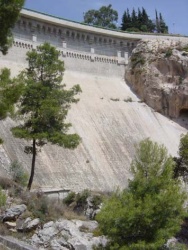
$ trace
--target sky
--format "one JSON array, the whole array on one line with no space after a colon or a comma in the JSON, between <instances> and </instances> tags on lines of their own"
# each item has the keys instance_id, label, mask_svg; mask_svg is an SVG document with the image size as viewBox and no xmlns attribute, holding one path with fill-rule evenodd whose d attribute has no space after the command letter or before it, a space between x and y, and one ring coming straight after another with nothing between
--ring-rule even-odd
<instances>
[{"instance_id":1,"label":"sky","mask_svg":"<svg viewBox=\"0 0 188 250\"><path fill-rule=\"evenodd\" d=\"M164 19L169 28L169 33L175 34L188 35L188 0L26 0L24 7L33 10L56 16L74 21L82 22L84 13L91 9L98 9L102 6L107 6L111 4L113 9L118 11L119 18L118 22L118 26L121 26L121 21L124 11L128 8L131 12L134 6L135 10L144 7L151 19L155 19L155 9L159 12L161 12Z\"/></svg>"}]
</instances>

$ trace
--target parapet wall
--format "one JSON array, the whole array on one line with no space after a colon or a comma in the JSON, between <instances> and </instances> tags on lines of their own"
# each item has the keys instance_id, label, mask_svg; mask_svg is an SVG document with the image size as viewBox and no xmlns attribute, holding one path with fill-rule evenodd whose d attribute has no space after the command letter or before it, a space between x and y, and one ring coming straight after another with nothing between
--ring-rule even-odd
<instances>
[{"instance_id":1,"label":"parapet wall","mask_svg":"<svg viewBox=\"0 0 188 250\"><path fill-rule=\"evenodd\" d=\"M121 65L121 60L117 57L101 55L94 54L86 52L79 51L75 51L68 49L64 49L60 47L56 47L60 53L60 59L64 61L66 71L71 71L80 72L88 74L108 76L115 76L119 78L122 78L124 74L125 66L123 63ZM30 41L26 41L19 39L15 38L13 45L6 56L0 56L1 64L5 61L10 62L16 62L20 64L23 64L24 68L27 67L26 56L27 52L37 48L41 43Z\"/></svg>"},{"instance_id":2,"label":"parapet wall","mask_svg":"<svg viewBox=\"0 0 188 250\"><path fill-rule=\"evenodd\" d=\"M13 46L9 51L8 55L2 58L2 60L15 61L25 63L26 53L28 50L35 49L41 44L45 42L49 42L59 50L61 58L65 63L66 70L83 72L91 74L116 76L123 77L125 66L128 62L128 59L132 51L136 46L139 39L123 37L122 34L115 31L107 31L102 29L76 23L73 22L28 10L22 10L20 19L16 24L13 30L14 40Z\"/></svg>"}]
</instances>

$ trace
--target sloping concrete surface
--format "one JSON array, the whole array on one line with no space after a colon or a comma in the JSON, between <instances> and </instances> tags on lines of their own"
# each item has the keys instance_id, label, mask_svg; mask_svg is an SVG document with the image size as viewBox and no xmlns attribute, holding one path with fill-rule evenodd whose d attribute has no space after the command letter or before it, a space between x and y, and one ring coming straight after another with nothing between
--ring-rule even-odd
<instances>
[{"instance_id":1,"label":"sloping concrete surface","mask_svg":"<svg viewBox=\"0 0 188 250\"><path fill-rule=\"evenodd\" d=\"M70 132L74 131L80 135L82 139L82 143L74 150L67 150L54 145L47 145L43 147L41 152L37 156L35 176L33 188L45 187L48 188L63 188L77 191L85 189L107 191L115 189L117 187L125 187L131 177L130 172L130 164L135 152L135 145L142 139L149 137L153 140L165 145L173 156L177 154L180 135L188 131L176 123L149 108L145 103L141 103L123 80L123 76L117 77L105 77L98 75L93 75L71 71L66 71L64 77L64 82L69 87L75 84L80 84L82 91L79 103L73 105L68 116L68 121L72 122L73 126ZM29 173L31 162L31 156L24 154L24 145L28 144L22 140L13 138L10 131L10 127L16 124L10 118L0 122L0 136L4 137L5 144L0 147L1 171L3 174L7 171L10 160L18 160ZM10 66L12 71L14 75L25 65L13 62L1 61L0 66ZM134 100L131 102L123 101L130 97Z\"/></svg>"}]
</instances>

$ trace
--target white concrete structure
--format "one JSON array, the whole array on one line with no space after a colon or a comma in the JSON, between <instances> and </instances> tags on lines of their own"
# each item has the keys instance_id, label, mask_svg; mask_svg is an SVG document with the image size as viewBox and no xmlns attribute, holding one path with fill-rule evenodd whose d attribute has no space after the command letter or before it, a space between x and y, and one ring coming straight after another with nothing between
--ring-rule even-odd
<instances>
[{"instance_id":1,"label":"white concrete structure","mask_svg":"<svg viewBox=\"0 0 188 250\"><path fill-rule=\"evenodd\" d=\"M130 176L130 163L134 155L136 143L145 138L150 137L154 140L164 144L172 155L176 155L181 134L186 133L186 129L150 109L146 104L140 103L138 99L126 84L124 80L124 72L125 66L128 62L128 55L142 36L92 27L56 18L39 13L23 10L21 16L21 20L17 24L13 32L15 36L14 45L9 51L7 56L0 56L0 68L5 67L11 68L11 72L15 75L21 70L27 67L26 52L37 47L41 42L48 41L57 47L61 54L61 59L65 61L65 70L64 81L68 87L79 83L83 91L80 97L80 102L72 107L68 119L73 125L73 130L81 136L82 142L75 151L66 150L57 146L46 145L37 156L34 188L41 187L57 189L81 190L86 189L109 191L119 186L125 187ZM28 171L30 171L31 157L24 153L24 146L29 143L12 137L10 127L16 124L10 119L0 122L0 135L4 138L5 144L0 148L1 174L7 174L10 160L19 160ZM130 97L132 98L132 102L125 101ZM171 39L182 39L176 37Z\"/></svg>"}]
</instances>

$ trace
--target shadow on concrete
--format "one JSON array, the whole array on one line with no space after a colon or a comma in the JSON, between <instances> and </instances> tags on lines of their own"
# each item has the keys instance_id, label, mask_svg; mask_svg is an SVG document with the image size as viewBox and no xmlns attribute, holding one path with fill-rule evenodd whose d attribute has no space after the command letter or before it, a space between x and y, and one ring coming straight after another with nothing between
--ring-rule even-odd
<instances>
[{"instance_id":1,"label":"shadow on concrete","mask_svg":"<svg viewBox=\"0 0 188 250\"><path fill-rule=\"evenodd\" d=\"M188 131L188 109L181 109L179 115L179 117L177 118L173 118L172 120L177 123L181 126L187 129Z\"/></svg>"}]
</instances>

